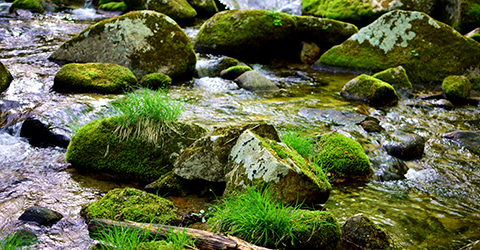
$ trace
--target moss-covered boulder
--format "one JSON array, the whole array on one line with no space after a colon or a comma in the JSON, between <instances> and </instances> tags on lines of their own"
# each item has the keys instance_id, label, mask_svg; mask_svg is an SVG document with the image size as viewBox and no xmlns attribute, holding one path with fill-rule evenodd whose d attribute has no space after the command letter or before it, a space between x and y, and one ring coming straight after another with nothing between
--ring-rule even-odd
<instances>
[{"instance_id":1,"label":"moss-covered boulder","mask_svg":"<svg viewBox=\"0 0 480 250\"><path fill-rule=\"evenodd\" d=\"M179 23L186 24L192 22L197 14L194 8L185 0L174 0L170 1L156 0L124 0L128 10L149 10L157 12L162 13L170 17L174 20Z\"/></svg>"},{"instance_id":2,"label":"moss-covered boulder","mask_svg":"<svg viewBox=\"0 0 480 250\"><path fill-rule=\"evenodd\" d=\"M399 66L394 68L390 68L380 72L374 74L373 77L381 80L388 83L394 87L412 89L412 85L408 78L407 74L405 70L402 66Z\"/></svg>"},{"instance_id":3,"label":"moss-covered boulder","mask_svg":"<svg viewBox=\"0 0 480 250\"><path fill-rule=\"evenodd\" d=\"M4 92L10 85L10 84L13 80L13 77L4 64L0 62L0 93Z\"/></svg>"},{"instance_id":4,"label":"moss-covered boulder","mask_svg":"<svg viewBox=\"0 0 480 250\"><path fill-rule=\"evenodd\" d=\"M449 26L435 20L423 13L404 11L392 11L382 16L374 22L360 30L339 46L335 46L321 56L316 64L358 69L375 72L402 65L408 73L409 79L413 82L431 84L440 84L443 79L450 75L463 75L471 77L480 75L480 44L471 39L466 38Z\"/></svg>"},{"instance_id":5,"label":"moss-covered boulder","mask_svg":"<svg viewBox=\"0 0 480 250\"><path fill-rule=\"evenodd\" d=\"M220 72L220 77L224 79L231 80L233 80L237 78L244 73L248 71L250 71L253 69L249 66L235 66L231 67L227 68L229 69L222 70L221 74Z\"/></svg>"},{"instance_id":6,"label":"moss-covered boulder","mask_svg":"<svg viewBox=\"0 0 480 250\"><path fill-rule=\"evenodd\" d=\"M323 135L316 139L316 146L314 156L318 165L325 169L332 178L341 181L347 179L364 179L371 176L374 173L369 160L360 144L354 140L341 134L336 132L332 132Z\"/></svg>"},{"instance_id":7,"label":"moss-covered boulder","mask_svg":"<svg viewBox=\"0 0 480 250\"><path fill-rule=\"evenodd\" d=\"M342 232L339 224L329 211L323 211L295 210L292 215L292 219L294 226L295 244L296 248L301 249L320 249L333 250L338 249L342 241Z\"/></svg>"},{"instance_id":8,"label":"moss-covered boulder","mask_svg":"<svg viewBox=\"0 0 480 250\"><path fill-rule=\"evenodd\" d=\"M268 185L275 198L287 204L317 204L326 202L329 196L331 186L322 170L316 166L312 165L296 152L290 149L286 144L264 138L254 134L249 130L247 130L239 136L235 145L232 149L230 154L225 176L226 184L225 195L229 195L245 189L250 186L263 186Z\"/></svg>"},{"instance_id":9,"label":"moss-covered boulder","mask_svg":"<svg viewBox=\"0 0 480 250\"><path fill-rule=\"evenodd\" d=\"M109 118L93 121L82 127L71 140L66 153L66 161L72 164L72 166L80 172L89 172L97 174L101 177L148 182L154 181L166 173L172 170L174 162L180 153L197 139L202 137L206 132L204 128L193 124L174 122L169 126L165 126L163 131L153 131L153 133L158 133L159 140L161 140L163 145L158 145L130 135L129 139L122 139L114 132L120 125L120 120L118 116Z\"/></svg>"},{"instance_id":10,"label":"moss-covered boulder","mask_svg":"<svg viewBox=\"0 0 480 250\"><path fill-rule=\"evenodd\" d=\"M423 13L432 14L437 4L437 0L424 0L420 1L412 0L384 0L380 1L370 0L337 0L333 1L329 0L302 0L302 11L307 14L328 18L361 24L368 24L384 13L394 10L407 10L425 12Z\"/></svg>"},{"instance_id":11,"label":"moss-covered boulder","mask_svg":"<svg viewBox=\"0 0 480 250\"><path fill-rule=\"evenodd\" d=\"M214 0L187 0L190 5L195 9L199 17L210 17L217 13L218 9L216 4Z\"/></svg>"},{"instance_id":12,"label":"moss-covered boulder","mask_svg":"<svg viewBox=\"0 0 480 250\"><path fill-rule=\"evenodd\" d=\"M106 195L99 200L92 203L82 208L81 214L85 219L90 220L95 218L115 220L118 221L131 221L149 223L174 224L179 221L179 215L173 203L167 199L133 188L126 188L122 189L118 188L109 191Z\"/></svg>"},{"instance_id":13,"label":"moss-covered boulder","mask_svg":"<svg viewBox=\"0 0 480 250\"><path fill-rule=\"evenodd\" d=\"M98 9L108 11L118 11L123 12L127 11L127 7L123 1L121 2L111 2L99 5L98 8Z\"/></svg>"},{"instance_id":14,"label":"moss-covered boulder","mask_svg":"<svg viewBox=\"0 0 480 250\"><path fill-rule=\"evenodd\" d=\"M362 214L357 214L348 219L342 227L342 237L345 243L351 247L355 248L376 250L380 250L395 249L392 240L386 232L372 221L366 216Z\"/></svg>"},{"instance_id":15,"label":"moss-covered boulder","mask_svg":"<svg viewBox=\"0 0 480 250\"><path fill-rule=\"evenodd\" d=\"M48 58L52 60L64 62L93 62L114 63L129 68L138 79L149 73L161 73L169 75L174 81L191 78L195 70L196 56L189 38L181 28L169 16L153 11L133 11L124 15L101 21L86 28L80 33L65 43Z\"/></svg>"},{"instance_id":16,"label":"moss-covered boulder","mask_svg":"<svg viewBox=\"0 0 480 250\"><path fill-rule=\"evenodd\" d=\"M92 92L105 94L114 93L119 93L125 90L129 87L137 84L137 79L128 68L116 64L108 63L87 63L83 64L73 63L65 65L56 73L52 89L58 92Z\"/></svg>"},{"instance_id":17,"label":"moss-covered boulder","mask_svg":"<svg viewBox=\"0 0 480 250\"><path fill-rule=\"evenodd\" d=\"M472 89L472 85L467 77L463 76L457 76L453 75L445 78L442 83L442 90L446 96L448 100L450 100L454 102L464 102L469 98L471 89Z\"/></svg>"},{"instance_id":18,"label":"moss-covered boulder","mask_svg":"<svg viewBox=\"0 0 480 250\"><path fill-rule=\"evenodd\" d=\"M160 73L151 73L142 77L139 84L144 87L147 87L151 89L156 89L169 87L172 82L172 79L167 75Z\"/></svg>"},{"instance_id":19,"label":"moss-covered boulder","mask_svg":"<svg viewBox=\"0 0 480 250\"><path fill-rule=\"evenodd\" d=\"M348 99L355 101L367 102L370 106L392 106L397 104L399 99L394 88L389 84L376 78L363 74L347 82L344 86L340 92L340 95Z\"/></svg>"},{"instance_id":20,"label":"moss-covered boulder","mask_svg":"<svg viewBox=\"0 0 480 250\"><path fill-rule=\"evenodd\" d=\"M39 13L41 14L45 12L45 9L43 5L42 4L42 0L15 0L12 4L9 9L9 12L12 13L17 9L27 10L33 13Z\"/></svg>"}]
</instances>

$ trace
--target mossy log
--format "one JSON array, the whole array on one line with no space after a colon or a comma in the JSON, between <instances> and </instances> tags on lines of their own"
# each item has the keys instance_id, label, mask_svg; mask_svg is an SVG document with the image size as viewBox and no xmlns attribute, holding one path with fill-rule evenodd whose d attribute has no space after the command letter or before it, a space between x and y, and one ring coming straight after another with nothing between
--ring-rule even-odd
<instances>
[{"instance_id":1,"label":"mossy log","mask_svg":"<svg viewBox=\"0 0 480 250\"><path fill-rule=\"evenodd\" d=\"M232 236L226 236L219 234L201 230L189 228L184 228L159 224L140 223L128 221L116 221L104 219L92 219L88 224L88 230L91 232L96 232L117 227L124 227L134 229L139 229L148 230L152 236L161 236L167 233L173 232L176 233L184 232L195 239L195 246L201 250L222 250L226 249L233 250L269 250L266 248L254 245Z\"/></svg>"}]
</instances>

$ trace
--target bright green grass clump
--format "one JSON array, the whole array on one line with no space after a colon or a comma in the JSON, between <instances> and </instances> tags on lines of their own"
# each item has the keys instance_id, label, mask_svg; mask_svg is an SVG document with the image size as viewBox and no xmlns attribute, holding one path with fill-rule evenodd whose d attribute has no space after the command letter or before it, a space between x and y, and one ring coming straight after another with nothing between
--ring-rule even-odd
<instances>
[{"instance_id":1,"label":"bright green grass clump","mask_svg":"<svg viewBox=\"0 0 480 250\"><path fill-rule=\"evenodd\" d=\"M123 98L111 103L114 113L120 116L119 120L120 126L116 129L115 134L122 140L128 140L132 136L135 138L139 138L151 143L158 144L158 136L161 132L166 131L166 126L172 129L172 122L176 121L184 109L183 105L181 100L175 100L169 97L168 92L162 89L156 91L152 91L147 89L143 89L132 93L129 93Z\"/></svg>"},{"instance_id":2,"label":"bright green grass clump","mask_svg":"<svg viewBox=\"0 0 480 250\"><path fill-rule=\"evenodd\" d=\"M30 245L34 243L35 243L36 239L35 235L33 233L27 234L23 234L20 231L6 235L3 235L3 233L0 233L1 238L0 239L0 250L9 250L20 249L21 247Z\"/></svg>"},{"instance_id":3,"label":"bright green grass clump","mask_svg":"<svg viewBox=\"0 0 480 250\"><path fill-rule=\"evenodd\" d=\"M314 145L312 140L309 138L302 136L298 133L294 131L289 131L282 135L281 137L282 141L297 152L298 153L305 158L309 158L312 154L314 149Z\"/></svg>"}]
</instances>

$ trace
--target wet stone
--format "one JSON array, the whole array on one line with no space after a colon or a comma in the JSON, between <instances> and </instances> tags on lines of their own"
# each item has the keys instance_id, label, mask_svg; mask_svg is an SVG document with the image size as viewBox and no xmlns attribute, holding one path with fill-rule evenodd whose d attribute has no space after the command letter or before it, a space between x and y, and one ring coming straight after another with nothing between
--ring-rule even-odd
<instances>
[{"instance_id":1,"label":"wet stone","mask_svg":"<svg viewBox=\"0 0 480 250\"><path fill-rule=\"evenodd\" d=\"M473 153L480 155L480 131L457 131L449 133L443 135L442 137L446 139L453 140L458 142Z\"/></svg>"},{"instance_id":2,"label":"wet stone","mask_svg":"<svg viewBox=\"0 0 480 250\"><path fill-rule=\"evenodd\" d=\"M64 135L58 134L53 131L49 129L48 125L44 124L40 120L33 118L29 118L24 121L21 129L20 136L28 139L31 145L41 147L56 146L66 148L71 140Z\"/></svg>"},{"instance_id":3,"label":"wet stone","mask_svg":"<svg viewBox=\"0 0 480 250\"><path fill-rule=\"evenodd\" d=\"M406 160L418 159L422 157L424 151L425 143L425 139L417 134L406 132L400 130L396 130L395 132L390 135L390 137L382 141L383 147L387 152L390 155Z\"/></svg>"},{"instance_id":4,"label":"wet stone","mask_svg":"<svg viewBox=\"0 0 480 250\"><path fill-rule=\"evenodd\" d=\"M378 121L373 119L369 119L362 122L360 124L365 131L370 132L382 132L386 130L380 125Z\"/></svg>"},{"instance_id":5,"label":"wet stone","mask_svg":"<svg viewBox=\"0 0 480 250\"><path fill-rule=\"evenodd\" d=\"M61 214L57 212L44 207L38 206L34 206L36 207L31 207L26 210L18 219L23 221L30 222L35 222L41 225L49 226L54 224L63 218Z\"/></svg>"},{"instance_id":6,"label":"wet stone","mask_svg":"<svg viewBox=\"0 0 480 250\"><path fill-rule=\"evenodd\" d=\"M357 214L348 219L342 227L342 237L344 241L348 244L359 247L357 249L367 249L371 250L390 249L392 244L391 240L387 234L383 229L379 227L372 221L366 216L362 214Z\"/></svg>"},{"instance_id":7,"label":"wet stone","mask_svg":"<svg viewBox=\"0 0 480 250\"><path fill-rule=\"evenodd\" d=\"M353 125L360 124L367 120L368 116L365 115L343 110L342 111L330 109L299 109L299 115L310 119L314 119L330 123L337 125Z\"/></svg>"}]
</instances>

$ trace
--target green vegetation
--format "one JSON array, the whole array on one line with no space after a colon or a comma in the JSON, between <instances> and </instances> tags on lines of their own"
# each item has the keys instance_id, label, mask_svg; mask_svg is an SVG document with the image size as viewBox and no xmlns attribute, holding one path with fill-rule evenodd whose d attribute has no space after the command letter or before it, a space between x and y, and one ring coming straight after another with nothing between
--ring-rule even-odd
<instances>
[{"instance_id":1,"label":"green vegetation","mask_svg":"<svg viewBox=\"0 0 480 250\"><path fill-rule=\"evenodd\" d=\"M480 76L476 76L478 77L473 77L468 80L471 82L472 88L473 90L480 91Z\"/></svg>"},{"instance_id":2,"label":"green vegetation","mask_svg":"<svg viewBox=\"0 0 480 250\"><path fill-rule=\"evenodd\" d=\"M147 88L156 90L156 89L169 87L168 86L172 83L172 79L167 75L160 73L151 73L142 77L140 81L140 85Z\"/></svg>"},{"instance_id":3,"label":"green vegetation","mask_svg":"<svg viewBox=\"0 0 480 250\"><path fill-rule=\"evenodd\" d=\"M268 187L257 189L251 187L246 189L244 193L229 197L225 199L218 205L214 205L213 217L207 221L210 230L233 235L241 238L251 243L268 247L282 247L295 245L302 249L302 246L308 246L307 249L335 249L341 241L341 231L339 226L335 219L327 212L300 210L301 203L294 206L287 206L276 200L272 195Z\"/></svg>"},{"instance_id":4,"label":"green vegetation","mask_svg":"<svg viewBox=\"0 0 480 250\"><path fill-rule=\"evenodd\" d=\"M1 93L7 89L13 79L12 75L10 73L6 67L0 62L0 93Z\"/></svg>"},{"instance_id":5,"label":"green vegetation","mask_svg":"<svg viewBox=\"0 0 480 250\"><path fill-rule=\"evenodd\" d=\"M314 150L314 147L313 140L309 138L301 136L298 132L292 131L287 131L286 133L281 136L282 141L302 156L307 159L311 157Z\"/></svg>"},{"instance_id":6,"label":"green vegetation","mask_svg":"<svg viewBox=\"0 0 480 250\"><path fill-rule=\"evenodd\" d=\"M128 9L127 8L124 2L110 2L106 3L99 5L98 9L110 11L120 11L124 12Z\"/></svg>"},{"instance_id":7,"label":"green vegetation","mask_svg":"<svg viewBox=\"0 0 480 250\"><path fill-rule=\"evenodd\" d=\"M267 13L274 18L273 20L273 24L276 26L282 26L282 22L280 17L280 13L276 11L271 11Z\"/></svg>"},{"instance_id":8,"label":"green vegetation","mask_svg":"<svg viewBox=\"0 0 480 250\"><path fill-rule=\"evenodd\" d=\"M42 1L40 0L15 0L12 4L10 8L11 9L23 9L31 11L37 13L44 13L45 11L42 5L41 6Z\"/></svg>"},{"instance_id":9,"label":"green vegetation","mask_svg":"<svg viewBox=\"0 0 480 250\"><path fill-rule=\"evenodd\" d=\"M447 98L455 100L462 100L466 99L470 96L470 92L472 88L472 85L467 77L463 76L447 76L442 83L442 90L447 96Z\"/></svg>"},{"instance_id":10,"label":"green vegetation","mask_svg":"<svg viewBox=\"0 0 480 250\"><path fill-rule=\"evenodd\" d=\"M6 235L2 233L0 233L0 235L2 239L0 239L0 250L13 250L18 249L24 246L27 246L32 244L36 242L36 237L33 233L25 231L26 230L22 230Z\"/></svg>"}]
</instances>

